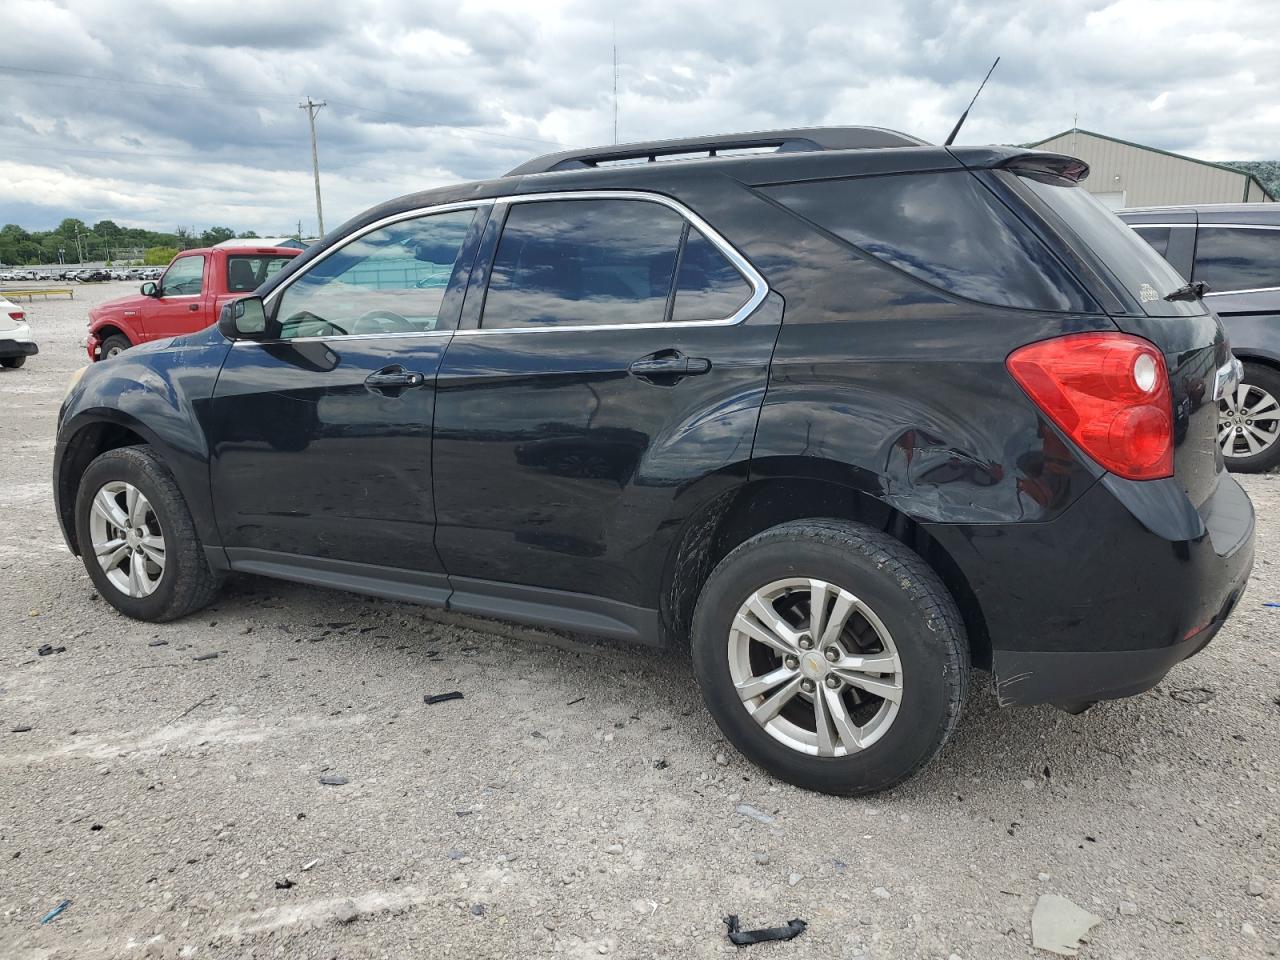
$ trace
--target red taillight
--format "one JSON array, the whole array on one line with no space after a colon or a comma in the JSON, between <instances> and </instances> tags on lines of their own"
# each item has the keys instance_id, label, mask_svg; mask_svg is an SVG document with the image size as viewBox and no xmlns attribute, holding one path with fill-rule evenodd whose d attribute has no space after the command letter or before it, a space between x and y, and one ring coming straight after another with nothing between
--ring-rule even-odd
<instances>
[{"instance_id":1,"label":"red taillight","mask_svg":"<svg viewBox=\"0 0 1280 960\"><path fill-rule=\"evenodd\" d=\"M18 321L22 321L26 314L22 311L17 311L15 312L9 312L8 316L13 320Z\"/></svg>"},{"instance_id":2,"label":"red taillight","mask_svg":"<svg viewBox=\"0 0 1280 960\"><path fill-rule=\"evenodd\" d=\"M1014 351L1006 360L1008 371L1047 416L1102 467L1126 479L1147 480L1173 476L1172 400L1164 357L1148 340L1120 333L1088 333L1065 336L1031 344Z\"/></svg>"}]
</instances>

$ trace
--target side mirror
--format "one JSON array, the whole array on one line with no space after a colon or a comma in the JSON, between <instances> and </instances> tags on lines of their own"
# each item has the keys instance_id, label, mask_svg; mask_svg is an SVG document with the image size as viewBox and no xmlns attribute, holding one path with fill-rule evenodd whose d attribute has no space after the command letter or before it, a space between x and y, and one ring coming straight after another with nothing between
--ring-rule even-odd
<instances>
[{"instance_id":1,"label":"side mirror","mask_svg":"<svg viewBox=\"0 0 1280 960\"><path fill-rule=\"evenodd\" d=\"M252 296L229 302L222 307L218 322L219 331L229 340L255 340L264 338L267 328L267 320L263 302L260 297Z\"/></svg>"},{"instance_id":2,"label":"side mirror","mask_svg":"<svg viewBox=\"0 0 1280 960\"><path fill-rule=\"evenodd\" d=\"M156 283L148 281L148 282L141 284L140 293L145 296L151 297L155 297L159 295L159 290Z\"/></svg>"}]
</instances>

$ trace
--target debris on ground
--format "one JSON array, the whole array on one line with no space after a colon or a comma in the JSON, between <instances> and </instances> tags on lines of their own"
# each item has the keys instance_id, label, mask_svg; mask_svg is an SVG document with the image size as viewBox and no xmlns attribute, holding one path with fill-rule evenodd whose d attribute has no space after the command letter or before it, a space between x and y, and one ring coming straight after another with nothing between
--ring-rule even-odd
<instances>
[{"instance_id":1,"label":"debris on ground","mask_svg":"<svg viewBox=\"0 0 1280 960\"><path fill-rule=\"evenodd\" d=\"M729 915L722 919L727 927L727 936L734 945L741 946L771 941L782 941L794 939L807 928L807 922L798 918L793 918L784 926L744 931L740 929L740 923L738 915Z\"/></svg>"},{"instance_id":2,"label":"debris on ground","mask_svg":"<svg viewBox=\"0 0 1280 960\"><path fill-rule=\"evenodd\" d=\"M771 815L747 803L742 803L737 805L736 809L738 813L756 820L761 823L766 824L771 824L775 822L775 818Z\"/></svg>"},{"instance_id":3,"label":"debris on ground","mask_svg":"<svg viewBox=\"0 0 1280 960\"><path fill-rule=\"evenodd\" d=\"M357 920L360 914L353 901L347 899L336 908L334 916L336 921L341 925L347 925Z\"/></svg>"},{"instance_id":4,"label":"debris on ground","mask_svg":"<svg viewBox=\"0 0 1280 960\"><path fill-rule=\"evenodd\" d=\"M280 890L285 890L290 889L296 884L288 878L286 876L284 879L275 881L275 889Z\"/></svg>"},{"instance_id":5,"label":"debris on ground","mask_svg":"<svg viewBox=\"0 0 1280 960\"><path fill-rule=\"evenodd\" d=\"M314 867L320 862L318 858L310 861L303 865L302 864L301 870L304 872L310 871Z\"/></svg>"},{"instance_id":6,"label":"debris on ground","mask_svg":"<svg viewBox=\"0 0 1280 960\"><path fill-rule=\"evenodd\" d=\"M1101 917L1084 910L1067 898L1054 894L1043 894L1039 898L1034 909L1031 922L1033 947L1063 956L1073 957L1078 955L1078 948L1092 927L1101 922Z\"/></svg>"},{"instance_id":7,"label":"debris on ground","mask_svg":"<svg viewBox=\"0 0 1280 960\"><path fill-rule=\"evenodd\" d=\"M39 647L37 651L38 656L46 656L66 652L67 647L63 646L55 647L50 644L44 644Z\"/></svg>"},{"instance_id":8,"label":"debris on ground","mask_svg":"<svg viewBox=\"0 0 1280 960\"><path fill-rule=\"evenodd\" d=\"M1212 689L1205 687L1191 687L1171 691L1170 696L1179 702L1196 705L1207 703L1215 697L1215 693Z\"/></svg>"},{"instance_id":9,"label":"debris on ground","mask_svg":"<svg viewBox=\"0 0 1280 960\"><path fill-rule=\"evenodd\" d=\"M29 725L19 725L11 728L11 733L23 733L32 731L33 727Z\"/></svg>"},{"instance_id":10,"label":"debris on ground","mask_svg":"<svg viewBox=\"0 0 1280 960\"><path fill-rule=\"evenodd\" d=\"M660 758L655 760L653 764L654 769L660 770L665 769L669 766L668 760Z\"/></svg>"},{"instance_id":11,"label":"debris on ground","mask_svg":"<svg viewBox=\"0 0 1280 960\"><path fill-rule=\"evenodd\" d=\"M47 924L53 921L60 915L73 903L69 899L62 901L42 918L40 924Z\"/></svg>"},{"instance_id":12,"label":"debris on ground","mask_svg":"<svg viewBox=\"0 0 1280 960\"><path fill-rule=\"evenodd\" d=\"M470 911L473 916L482 916L485 912L485 908L483 904L477 903L471 904Z\"/></svg>"},{"instance_id":13,"label":"debris on ground","mask_svg":"<svg viewBox=\"0 0 1280 960\"><path fill-rule=\"evenodd\" d=\"M148 647L157 647L161 646L168 645L168 641L163 639L156 639L148 642Z\"/></svg>"},{"instance_id":14,"label":"debris on ground","mask_svg":"<svg viewBox=\"0 0 1280 960\"><path fill-rule=\"evenodd\" d=\"M322 785L337 786L348 785L349 779L341 775L327 774L320 776L319 781Z\"/></svg>"},{"instance_id":15,"label":"debris on ground","mask_svg":"<svg viewBox=\"0 0 1280 960\"><path fill-rule=\"evenodd\" d=\"M459 691L452 691L450 692L424 696L424 703L428 705L432 705L449 701L463 699L465 695Z\"/></svg>"}]
</instances>

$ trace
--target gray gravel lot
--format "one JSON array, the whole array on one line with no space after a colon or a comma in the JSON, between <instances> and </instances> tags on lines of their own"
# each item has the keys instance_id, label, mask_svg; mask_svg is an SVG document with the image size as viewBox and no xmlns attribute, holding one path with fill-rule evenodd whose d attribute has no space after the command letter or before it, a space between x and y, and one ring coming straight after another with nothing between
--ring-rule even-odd
<instances>
[{"instance_id":1,"label":"gray gravel lot","mask_svg":"<svg viewBox=\"0 0 1280 960\"><path fill-rule=\"evenodd\" d=\"M125 620L99 599L56 528L49 487L54 422L68 376L87 360L80 345L87 305L134 290L135 283L79 287L74 301L36 302L29 310L42 352L19 371L0 370L0 732L0 957L705 957L735 954L720 918L737 913L746 929L804 917L811 926L794 942L746 947L744 955L777 958L1032 957L1030 917L1040 893L1058 893L1102 917L1082 958L1260 957L1280 954L1280 610L1262 604L1280 598L1280 476L1245 478L1260 518L1255 576L1235 618L1208 649L1148 694L1073 717L1048 709L998 710L984 682L977 683L955 739L925 775L891 793L856 801L813 795L772 781L729 749L701 706L685 660L464 619L405 605L245 578L233 580L215 607L181 622L157 627ZM427 706L423 695L455 690L466 698ZM53 923L38 921L64 899L73 901ZM743 802L766 814L767 823L736 811ZM43 643L67 647L64 653L37 657Z\"/></svg>"}]
</instances>

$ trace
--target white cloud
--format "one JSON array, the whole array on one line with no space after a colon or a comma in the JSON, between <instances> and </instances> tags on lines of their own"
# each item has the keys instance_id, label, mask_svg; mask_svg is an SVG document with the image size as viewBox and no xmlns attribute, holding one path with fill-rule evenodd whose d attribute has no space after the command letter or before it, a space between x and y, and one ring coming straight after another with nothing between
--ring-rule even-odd
<instances>
[{"instance_id":1,"label":"white cloud","mask_svg":"<svg viewBox=\"0 0 1280 960\"><path fill-rule=\"evenodd\" d=\"M626 140L826 123L867 123L900 128L935 141L943 139L995 54L1004 58L961 136L964 142L1029 142L1067 128L1078 113L1080 126L1208 159L1280 158L1280 5L1261 0L1224 0L1209 8L1190 0L1066 0L1047 6L1012 0L914 0L872 8L840 2L737 0L636 1L605 6L591 0L459 4L451 0L376 0L363 4L264 5L258 0L118 4L100 0L6 0L6 32L23 39L0 52L0 87L0 220L47 228L68 215L170 229L179 224L273 231L314 223L306 117L296 103L305 93L330 103L317 119L327 222L331 225L392 196L452 181L498 175L533 154L612 137L612 39L615 14L620 63L620 134Z\"/></svg>"}]
</instances>

